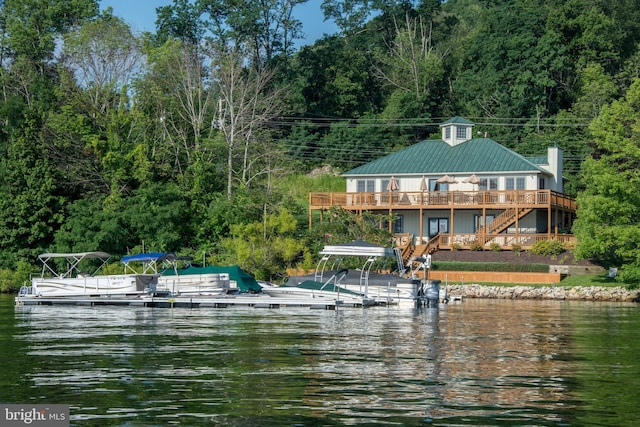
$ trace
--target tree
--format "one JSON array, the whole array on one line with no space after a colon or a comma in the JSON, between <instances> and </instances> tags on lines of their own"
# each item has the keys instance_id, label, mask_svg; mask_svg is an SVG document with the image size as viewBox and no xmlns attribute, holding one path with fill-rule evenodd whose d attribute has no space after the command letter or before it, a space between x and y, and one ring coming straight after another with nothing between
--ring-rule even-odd
<instances>
[{"instance_id":1,"label":"tree","mask_svg":"<svg viewBox=\"0 0 640 427\"><path fill-rule=\"evenodd\" d=\"M295 6L308 0L268 0L248 2L241 0L199 0L200 10L208 16L207 24L215 43L223 45L241 45L250 46L253 65L261 67L272 62L276 57L287 58L293 54L293 42L302 37L301 23L293 17L293 10Z\"/></svg>"},{"instance_id":2,"label":"tree","mask_svg":"<svg viewBox=\"0 0 640 427\"><path fill-rule=\"evenodd\" d=\"M594 140L594 151L591 157L585 160L582 171L585 189L576 197L579 208L573 230L578 240L576 255L582 258L592 258L606 267L619 267L619 276L621 280L636 287L640 284L640 200L640 194L637 190L640 186L640 79L636 79L628 90L624 98L603 107L599 117L592 122L590 129Z\"/></svg>"},{"instance_id":3,"label":"tree","mask_svg":"<svg viewBox=\"0 0 640 427\"><path fill-rule=\"evenodd\" d=\"M106 115L109 111L120 108L127 99L123 96L128 90L135 74L141 71L143 60L140 41L133 35L129 26L122 20L112 15L107 11L98 19L85 23L77 30L66 34L63 38L64 43L61 63L71 72L78 84L82 89L87 101L87 112L91 117Z\"/></svg>"},{"instance_id":4,"label":"tree","mask_svg":"<svg viewBox=\"0 0 640 427\"><path fill-rule=\"evenodd\" d=\"M324 214L324 220L318 225L308 232L307 238L308 246L312 254L317 254L325 244L336 244L345 243L357 240L363 240L386 247L390 245L394 237L386 225L391 218L387 215L373 214L369 212L364 212L360 216L340 208L333 207L328 212Z\"/></svg>"},{"instance_id":5,"label":"tree","mask_svg":"<svg viewBox=\"0 0 640 427\"><path fill-rule=\"evenodd\" d=\"M205 31L205 22L200 18L201 12L201 7L197 4L188 0L174 0L172 5L157 7L156 32L154 38L160 46L170 39L176 39L189 44L196 46L202 42Z\"/></svg>"},{"instance_id":6,"label":"tree","mask_svg":"<svg viewBox=\"0 0 640 427\"><path fill-rule=\"evenodd\" d=\"M141 93L141 108L145 110L149 116L156 116L157 140L152 142L158 146L159 152L170 157L176 174L183 178L186 170L198 159L211 162L212 152L203 139L212 136L213 103L211 90L207 85L208 70L205 66L201 48L175 39L170 39L161 46L149 51L149 72L138 81L136 87Z\"/></svg>"},{"instance_id":7,"label":"tree","mask_svg":"<svg viewBox=\"0 0 640 427\"><path fill-rule=\"evenodd\" d=\"M98 11L98 2L94 0L53 0L44 2L40 0L5 0L0 3L0 10L4 18L5 30L7 34L6 46L11 56L15 58L22 57L37 65L42 75L46 67L46 63L53 58L57 38L79 23L88 18L96 16Z\"/></svg>"},{"instance_id":8,"label":"tree","mask_svg":"<svg viewBox=\"0 0 640 427\"><path fill-rule=\"evenodd\" d=\"M403 26L396 25L396 34L392 42L388 42L388 50L382 51L378 56L377 76L386 84L393 88L393 92L387 105L386 116L392 118L408 118L429 115L436 103L433 94L437 86L441 84L445 72L442 57L432 44L432 28L424 23L422 19L411 19L407 15ZM407 104L414 107L406 109Z\"/></svg>"},{"instance_id":9,"label":"tree","mask_svg":"<svg viewBox=\"0 0 640 427\"><path fill-rule=\"evenodd\" d=\"M137 239L131 239L130 230L126 227L119 210L105 209L104 198L87 198L68 203L65 207L65 222L55 234L55 241L54 245L55 251L66 252L104 251L111 254L120 254L125 253L127 246L133 246L138 243Z\"/></svg>"},{"instance_id":10,"label":"tree","mask_svg":"<svg viewBox=\"0 0 640 427\"><path fill-rule=\"evenodd\" d=\"M250 180L250 169L251 157L258 153L258 147L264 147L268 139L260 137L265 126L282 111L285 93L283 89L274 86L275 69L267 68L246 67L251 58L247 46L218 46L212 50L212 55L214 91L219 95L217 127L224 136L227 148L227 194L230 198L233 191L233 179L236 172L242 185L246 185ZM235 170L235 159L239 154L240 170Z\"/></svg>"},{"instance_id":11,"label":"tree","mask_svg":"<svg viewBox=\"0 0 640 427\"><path fill-rule=\"evenodd\" d=\"M58 229L62 221L62 210L65 200L58 182L56 171L50 164L45 153L45 145L39 121L33 118L27 122L32 126L23 130L23 134L14 138L8 156L0 158L0 228L2 232L0 238L0 267L10 267L15 265L19 259L34 259L37 254L46 250L51 245L54 231Z\"/></svg>"},{"instance_id":12,"label":"tree","mask_svg":"<svg viewBox=\"0 0 640 427\"><path fill-rule=\"evenodd\" d=\"M3 123L0 163L0 229L2 233L0 240L0 265L9 267L16 266L18 258L28 259L49 248L53 240L53 234L63 221L63 208L67 192L62 183L61 176L48 154L50 135L46 123L49 114L58 103L56 84L58 77L54 59L57 42L63 34L83 21L97 15L98 5L95 0L54 0L50 1L30 0L5 0L0 3L0 21L2 25L0 76L0 107Z\"/></svg>"},{"instance_id":13,"label":"tree","mask_svg":"<svg viewBox=\"0 0 640 427\"><path fill-rule=\"evenodd\" d=\"M85 23L63 37L64 44L59 65L60 78L57 93L62 101L58 107L49 114L47 122L50 134L50 153L57 166L66 172L66 183L71 187L80 187L81 191L111 194L116 197L130 189L131 171L136 171L139 179L146 167L127 156L141 143L141 133L135 131L135 115L131 114L130 90L134 76L141 71L143 60L140 40L133 35L128 25L107 10L98 19Z\"/></svg>"},{"instance_id":14,"label":"tree","mask_svg":"<svg viewBox=\"0 0 640 427\"><path fill-rule=\"evenodd\" d=\"M265 215L264 221L259 221L246 224L239 224L231 226L231 237L225 240L224 245L232 261L236 262L243 268L253 272L258 279L273 281L277 274L281 273L288 267L293 266L293 262L301 256L303 249L303 243L296 237L297 227L297 222L291 213L286 208L282 208L276 213Z\"/></svg>"},{"instance_id":15,"label":"tree","mask_svg":"<svg viewBox=\"0 0 640 427\"><path fill-rule=\"evenodd\" d=\"M360 47L370 44L367 37L363 36L346 44L343 38L336 36L325 37L311 46L304 46L292 62L292 69L296 76L296 83L303 99L301 107L302 113L307 117L326 117L357 118L368 114L377 113L379 105L383 102L384 94L371 69L371 54Z\"/></svg>"}]
</instances>

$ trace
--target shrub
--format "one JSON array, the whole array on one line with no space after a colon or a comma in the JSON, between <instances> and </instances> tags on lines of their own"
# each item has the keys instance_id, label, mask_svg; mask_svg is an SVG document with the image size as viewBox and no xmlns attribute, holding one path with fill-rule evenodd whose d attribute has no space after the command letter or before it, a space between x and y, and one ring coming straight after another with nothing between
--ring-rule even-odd
<instances>
[{"instance_id":1,"label":"shrub","mask_svg":"<svg viewBox=\"0 0 640 427\"><path fill-rule=\"evenodd\" d=\"M452 250L455 251L461 250L461 248L462 248L460 244L456 243L455 242L452 246Z\"/></svg>"},{"instance_id":2,"label":"shrub","mask_svg":"<svg viewBox=\"0 0 640 427\"><path fill-rule=\"evenodd\" d=\"M502 249L501 245L495 242L494 242L490 244L489 249L494 252L500 252Z\"/></svg>"},{"instance_id":3,"label":"shrub","mask_svg":"<svg viewBox=\"0 0 640 427\"><path fill-rule=\"evenodd\" d=\"M552 256L557 255L563 252L564 250L562 243L556 240L541 240L534 244L531 250L534 254L541 255Z\"/></svg>"},{"instance_id":4,"label":"shrub","mask_svg":"<svg viewBox=\"0 0 640 427\"><path fill-rule=\"evenodd\" d=\"M511 250L519 255L522 251L522 246L514 243L514 244L511 245Z\"/></svg>"},{"instance_id":5,"label":"shrub","mask_svg":"<svg viewBox=\"0 0 640 427\"><path fill-rule=\"evenodd\" d=\"M474 241L470 243L470 249L474 251L482 251L483 249L483 245L481 245L478 241Z\"/></svg>"}]
</instances>

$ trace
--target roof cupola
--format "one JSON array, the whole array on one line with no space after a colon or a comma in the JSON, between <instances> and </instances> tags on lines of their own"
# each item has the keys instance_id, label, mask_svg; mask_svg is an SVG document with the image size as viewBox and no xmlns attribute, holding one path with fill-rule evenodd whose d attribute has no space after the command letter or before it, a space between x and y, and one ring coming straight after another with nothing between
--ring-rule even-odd
<instances>
[{"instance_id":1,"label":"roof cupola","mask_svg":"<svg viewBox=\"0 0 640 427\"><path fill-rule=\"evenodd\" d=\"M449 146L454 146L472 139L473 123L460 117L456 116L441 124L442 132L442 138Z\"/></svg>"}]
</instances>

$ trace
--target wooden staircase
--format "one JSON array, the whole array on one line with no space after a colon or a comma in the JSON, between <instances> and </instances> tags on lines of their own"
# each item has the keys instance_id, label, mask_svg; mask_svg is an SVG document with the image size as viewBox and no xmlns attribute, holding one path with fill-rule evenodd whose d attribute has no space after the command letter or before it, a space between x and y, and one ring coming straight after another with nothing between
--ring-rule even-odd
<instances>
[{"instance_id":1,"label":"wooden staircase","mask_svg":"<svg viewBox=\"0 0 640 427\"><path fill-rule=\"evenodd\" d=\"M477 241L481 242L484 245L492 237L486 237L501 233L517 221L522 218L533 210L533 208L517 207L507 209L502 213L493 219L486 227L479 227L476 233Z\"/></svg>"},{"instance_id":2,"label":"wooden staircase","mask_svg":"<svg viewBox=\"0 0 640 427\"><path fill-rule=\"evenodd\" d=\"M411 238L405 245L397 245L402 251L402 260L405 266L409 265L412 259L416 257L420 257L426 254L431 254L439 250L439 246L438 242L440 237L438 233L437 235L431 238L426 244L414 245Z\"/></svg>"}]
</instances>

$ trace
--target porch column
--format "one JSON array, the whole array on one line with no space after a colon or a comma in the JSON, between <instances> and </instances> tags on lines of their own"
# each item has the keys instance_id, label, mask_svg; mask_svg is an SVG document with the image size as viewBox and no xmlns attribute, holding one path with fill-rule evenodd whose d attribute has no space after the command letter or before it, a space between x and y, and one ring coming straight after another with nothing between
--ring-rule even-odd
<instances>
[{"instance_id":1,"label":"porch column","mask_svg":"<svg viewBox=\"0 0 640 427\"><path fill-rule=\"evenodd\" d=\"M550 203L550 201L547 207L548 216L547 221L548 227L548 235L547 240L550 241L551 239L552 214L551 210L552 211Z\"/></svg>"},{"instance_id":2,"label":"porch column","mask_svg":"<svg viewBox=\"0 0 640 427\"><path fill-rule=\"evenodd\" d=\"M518 191L515 191L515 217L516 237L516 244L520 245L519 232L519 200ZM508 229L507 232L508 234Z\"/></svg>"},{"instance_id":3,"label":"porch column","mask_svg":"<svg viewBox=\"0 0 640 427\"><path fill-rule=\"evenodd\" d=\"M420 239L418 243L420 246L423 242L423 209L421 204L419 211L419 231Z\"/></svg>"},{"instance_id":4,"label":"porch column","mask_svg":"<svg viewBox=\"0 0 640 427\"><path fill-rule=\"evenodd\" d=\"M450 241L449 243L450 249L453 249L454 239L453 240L454 232L454 213L455 211L452 203L450 210L451 223L450 234Z\"/></svg>"}]
</instances>

